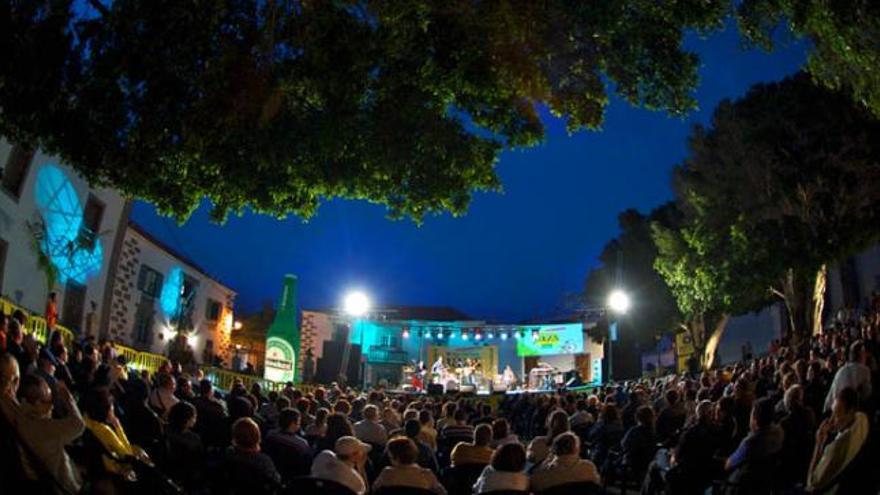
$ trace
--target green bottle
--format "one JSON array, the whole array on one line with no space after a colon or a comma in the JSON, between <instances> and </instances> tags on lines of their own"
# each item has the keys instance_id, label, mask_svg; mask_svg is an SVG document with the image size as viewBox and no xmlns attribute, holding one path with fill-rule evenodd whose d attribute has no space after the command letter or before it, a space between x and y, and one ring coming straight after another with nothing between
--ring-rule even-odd
<instances>
[{"instance_id":1,"label":"green bottle","mask_svg":"<svg viewBox=\"0 0 880 495\"><path fill-rule=\"evenodd\" d=\"M301 338L296 307L297 276L288 273L284 278L283 288L274 319L267 332L264 374L265 379L278 382L298 381L302 378L298 376L297 369Z\"/></svg>"}]
</instances>

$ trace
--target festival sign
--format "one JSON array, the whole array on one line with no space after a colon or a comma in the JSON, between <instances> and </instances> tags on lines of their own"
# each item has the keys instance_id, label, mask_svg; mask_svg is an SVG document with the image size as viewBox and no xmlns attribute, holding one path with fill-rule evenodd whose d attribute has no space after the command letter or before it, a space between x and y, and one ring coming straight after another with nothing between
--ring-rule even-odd
<instances>
[{"instance_id":1,"label":"festival sign","mask_svg":"<svg viewBox=\"0 0 880 495\"><path fill-rule=\"evenodd\" d=\"M584 345L583 326L580 322L571 324L545 325L534 327L526 327L524 334L518 337L517 344L517 355L521 357L566 354L578 354L584 352Z\"/></svg>"}]
</instances>

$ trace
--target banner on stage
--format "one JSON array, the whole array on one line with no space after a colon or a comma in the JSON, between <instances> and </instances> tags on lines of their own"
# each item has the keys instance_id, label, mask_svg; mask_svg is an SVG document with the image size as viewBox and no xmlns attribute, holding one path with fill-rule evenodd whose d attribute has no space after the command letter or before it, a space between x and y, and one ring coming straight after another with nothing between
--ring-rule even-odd
<instances>
[{"instance_id":1,"label":"banner on stage","mask_svg":"<svg viewBox=\"0 0 880 495\"><path fill-rule=\"evenodd\" d=\"M488 377L492 377L498 373L498 353L497 346L463 347L441 346L428 346L428 364L433 363L437 360L438 356L442 356L444 362L449 366L454 366L454 363L467 361L469 359L479 361L483 371Z\"/></svg>"},{"instance_id":2,"label":"banner on stage","mask_svg":"<svg viewBox=\"0 0 880 495\"><path fill-rule=\"evenodd\" d=\"M527 332L517 340L517 355L521 357L534 356L568 354L578 354L584 352L584 343L583 326L580 322L575 324L543 325L538 327L531 333Z\"/></svg>"}]
</instances>

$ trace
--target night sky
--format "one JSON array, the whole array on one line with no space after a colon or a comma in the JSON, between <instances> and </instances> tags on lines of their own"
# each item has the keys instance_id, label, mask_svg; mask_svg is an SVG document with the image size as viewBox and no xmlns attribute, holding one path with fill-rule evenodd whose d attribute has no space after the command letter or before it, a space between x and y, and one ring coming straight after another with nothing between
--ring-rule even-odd
<instances>
[{"instance_id":1,"label":"night sky","mask_svg":"<svg viewBox=\"0 0 880 495\"><path fill-rule=\"evenodd\" d=\"M597 257L605 243L617 234L617 213L632 206L644 212L671 198L670 169L685 157L687 136L694 123L705 123L720 99L741 97L752 83L779 79L796 71L806 58L804 43L789 43L770 54L755 50L745 51L733 26L707 39L693 38L686 43L702 58L701 83L696 93L701 109L683 119L631 107L618 99L611 101L603 131L566 135L563 122L547 116L547 140L541 147L503 152L497 169L504 186L504 193L476 194L466 216L455 218L449 215L428 217L420 228L408 220L388 221L384 207L363 202L336 200L324 204L307 224L295 216L284 221L253 214L230 218L224 226L211 224L204 206L181 228L173 220L157 216L151 206L138 202L132 218L163 240L238 292L237 312L257 310L265 299L276 300L284 273L298 274L301 308L323 308L337 305L348 288L361 288L379 305L450 305L476 318L512 322L560 314L567 296L581 291L586 274L597 264Z\"/></svg>"}]
</instances>

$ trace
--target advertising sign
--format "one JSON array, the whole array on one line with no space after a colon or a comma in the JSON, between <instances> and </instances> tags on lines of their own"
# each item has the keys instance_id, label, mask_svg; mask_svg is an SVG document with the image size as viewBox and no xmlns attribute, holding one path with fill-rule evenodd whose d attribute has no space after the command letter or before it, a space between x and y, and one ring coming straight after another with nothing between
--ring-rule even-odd
<instances>
[{"instance_id":1,"label":"advertising sign","mask_svg":"<svg viewBox=\"0 0 880 495\"><path fill-rule=\"evenodd\" d=\"M534 327L527 327L524 335L517 339L517 355L521 357L566 354L578 354L584 352L584 345L583 326L580 322L571 324L545 325Z\"/></svg>"}]
</instances>

